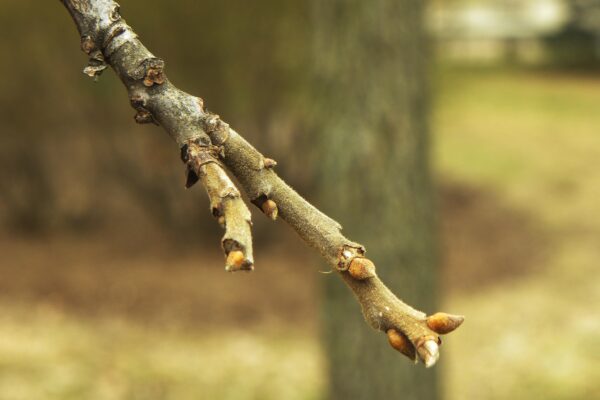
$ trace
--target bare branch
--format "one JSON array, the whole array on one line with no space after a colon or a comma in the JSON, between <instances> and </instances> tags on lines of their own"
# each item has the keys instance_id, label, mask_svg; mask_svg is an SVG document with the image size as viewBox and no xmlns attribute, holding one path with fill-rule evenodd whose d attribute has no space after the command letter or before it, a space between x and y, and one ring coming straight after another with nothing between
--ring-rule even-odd
<instances>
[{"instance_id":1,"label":"bare branch","mask_svg":"<svg viewBox=\"0 0 600 400\"><path fill-rule=\"evenodd\" d=\"M226 256L226 271L253 270L251 224L251 215L238 190L223 169L218 161L219 148L212 146L203 146L191 141L182 147L182 159L188 166L188 177L186 186L190 188L199 178L203 184L209 197L212 214L225 229L225 234L222 240L222 247Z\"/></svg>"},{"instance_id":2,"label":"bare branch","mask_svg":"<svg viewBox=\"0 0 600 400\"><path fill-rule=\"evenodd\" d=\"M398 299L376 275L374 264L366 258L364 247L345 238L341 233L341 226L310 204L285 183L272 169L277 164L261 154L216 115L206 111L201 100L174 87L163 74L164 62L154 56L145 48L131 29L120 17L116 3L111 0L62 0L74 19L82 38L82 48L91 58L85 73L95 77L110 64L128 89L133 107L137 109L136 121L157 123L163 126L190 158L186 161L191 170L202 180L208 191L212 206L223 210L227 232L224 239L224 247L228 255L228 264L232 266L252 261L249 227L249 217L239 204L239 194L217 163L217 156L237 178L250 199L271 219L281 216L309 245L317 249L355 294L367 321L373 328L387 333L391 346L413 360L421 359L427 367L434 365L439 357L440 334L449 333L463 322L462 317L439 313L429 317ZM202 161L212 149L217 149L209 163ZM228 239L234 238L236 245L228 244Z\"/></svg>"},{"instance_id":3,"label":"bare branch","mask_svg":"<svg viewBox=\"0 0 600 400\"><path fill-rule=\"evenodd\" d=\"M373 328L385 332L392 330L399 332L407 338L413 348L410 354L418 354L419 358L428 366L434 365L438 358L438 346L441 342L439 335L451 331L435 330L428 326L426 314L412 308L397 298L375 274L375 267L372 262L364 257L365 251L363 246L353 242L342 235L340 225L325 215L309 203L290 187L270 168L265 167L264 157L252 146L226 124L217 122L213 124L214 128L206 130L214 144L224 146L224 162L236 177L250 198L264 197L273 200L277 205L281 217L311 246L317 249L333 268L337 270L345 282L352 290L361 305L366 320ZM462 317L456 317L454 329L462 323Z\"/></svg>"},{"instance_id":4,"label":"bare branch","mask_svg":"<svg viewBox=\"0 0 600 400\"><path fill-rule=\"evenodd\" d=\"M84 73L95 78L110 64L128 89L131 106L137 111L134 118L137 123L152 123L162 125L182 149L182 159L188 166L186 187L190 187L200 178L209 195L212 211L226 231L222 241L222 246L226 256L226 271L251 270L253 265L250 213L236 188L218 162L219 149L211 145L210 139L203 130L204 116L202 99L190 95L178 89L169 82L164 71L164 62L148 51L137 38L137 36L121 17L118 4L111 0L62 0L70 12L81 34L81 48L90 57Z\"/></svg>"}]
</instances>

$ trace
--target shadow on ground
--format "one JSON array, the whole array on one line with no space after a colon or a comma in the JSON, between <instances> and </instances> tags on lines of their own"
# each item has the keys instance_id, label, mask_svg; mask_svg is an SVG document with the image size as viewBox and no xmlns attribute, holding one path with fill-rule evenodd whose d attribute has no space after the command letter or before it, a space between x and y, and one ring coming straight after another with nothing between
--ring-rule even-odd
<instances>
[{"instance_id":1,"label":"shadow on ground","mask_svg":"<svg viewBox=\"0 0 600 400\"><path fill-rule=\"evenodd\" d=\"M3 261L0 265L0 300L19 303L44 304L87 315L118 315L138 321L166 321L179 325L196 327L226 325L243 328L267 322L285 324L292 319L297 326L315 327L317 286L318 279L330 279L329 275L318 274L316 266L298 244L288 243L258 251L258 266L254 273L228 274L224 272L222 256L213 243L201 243L196 246L167 244L161 239L137 241L116 238L111 234L89 237L60 236L28 240L5 237L0 246ZM458 291L482 289L534 272L543 264L544 250L548 245L548 240L535 221L524 212L512 209L493 194L452 181L441 186L440 193L443 254L442 286Z\"/></svg>"},{"instance_id":2,"label":"shadow on ground","mask_svg":"<svg viewBox=\"0 0 600 400\"><path fill-rule=\"evenodd\" d=\"M459 292L481 290L508 282L518 280L529 274L541 272L550 242L549 236L535 219L526 211L507 204L501 197L495 193L447 179L441 186L438 191L441 214L442 256L443 260L442 279L444 289Z\"/></svg>"}]
</instances>

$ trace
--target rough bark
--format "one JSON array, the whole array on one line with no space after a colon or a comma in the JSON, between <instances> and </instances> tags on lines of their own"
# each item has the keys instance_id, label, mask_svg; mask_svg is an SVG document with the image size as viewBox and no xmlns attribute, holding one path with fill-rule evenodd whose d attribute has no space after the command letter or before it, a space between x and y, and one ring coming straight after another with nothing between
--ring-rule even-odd
<instances>
[{"instance_id":1,"label":"rough bark","mask_svg":"<svg viewBox=\"0 0 600 400\"><path fill-rule=\"evenodd\" d=\"M150 53L119 14L119 7L113 0L62 0L76 23L81 37L82 48L91 58L84 72L96 78L108 65L112 67L128 90L132 106L137 110L136 122L161 124L181 148L182 156L188 167L188 186L200 177L205 184L212 204L220 203L227 231L224 244L228 265L234 264L242 269L251 265L252 257L250 246L248 214L238 206L229 208L226 204L228 199L239 200L239 194L231 192L233 185L220 168L221 162L233 173L252 202L271 218L281 217L310 245L318 250L352 290L361 305L367 322L374 328L388 333L392 345L415 360L419 357L427 366L433 365L438 358L439 329L430 325L425 314L415 310L395 297L375 274L374 265L364 257L365 250L362 246L349 240L342 235L340 226L305 200L286 184L273 170L275 162L263 156L216 115L207 111L202 100L178 89L170 83L164 72L164 62ZM227 234L236 232L235 245L229 245ZM237 228L229 230L230 220Z\"/></svg>"},{"instance_id":2,"label":"rough bark","mask_svg":"<svg viewBox=\"0 0 600 400\"><path fill-rule=\"evenodd\" d=\"M432 195L427 158L426 93L426 69L424 62L423 3L416 0L376 0L368 2L349 0L331 0L326 2L314 1L314 56L316 68L315 87L315 158L322 161L317 174L320 188L320 204L328 211L334 212L342 218L348 234L366 241L376 264L386 266L379 269L382 278L395 291L401 292L406 299L432 311L437 299L435 280L436 252L433 218ZM371 333L364 329L359 318L355 317L355 305L349 302L343 286L332 280L325 281L323 323L326 348L330 362L330 399L380 399L385 398L436 399L435 374L395 362L387 350L375 342ZM401 337L390 335L390 342L401 342Z\"/></svg>"}]
</instances>

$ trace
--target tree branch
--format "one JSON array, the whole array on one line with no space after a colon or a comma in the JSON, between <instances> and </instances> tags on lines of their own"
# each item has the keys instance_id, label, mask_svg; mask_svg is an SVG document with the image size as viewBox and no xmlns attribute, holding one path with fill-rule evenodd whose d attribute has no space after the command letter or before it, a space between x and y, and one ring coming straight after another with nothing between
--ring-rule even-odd
<instances>
[{"instance_id":1,"label":"tree branch","mask_svg":"<svg viewBox=\"0 0 600 400\"><path fill-rule=\"evenodd\" d=\"M281 216L309 245L317 249L355 294L366 320L373 328L387 333L391 346L413 360L421 359L427 367L434 365L439 356L440 334L449 333L462 323L463 317L440 313L428 317L399 300L376 275L374 264L366 258L364 247L345 238L341 233L341 226L305 200L283 181L273 170L276 163L261 154L216 115L207 111L201 99L188 94L174 87L163 72L164 62L151 54L138 39L136 35L120 16L118 4L111 0L61 0L74 18L82 39L82 49L91 57L84 73L96 77L110 64L128 89L132 106L137 110L136 121L140 123L152 122L162 125L182 149L182 157L188 166L188 184L200 178L206 187L214 214L224 219L226 232L223 242L229 269L249 269L252 263L249 213L232 183L220 167L219 160L234 174L250 199L271 219Z\"/></svg>"},{"instance_id":2,"label":"tree branch","mask_svg":"<svg viewBox=\"0 0 600 400\"><path fill-rule=\"evenodd\" d=\"M253 270L251 223L251 215L238 190L222 168L218 161L219 148L212 146L204 146L196 141L189 141L182 149L182 159L188 166L186 187L190 187L200 178L208 194L212 213L225 229L225 234L222 239L222 247L226 256L226 271Z\"/></svg>"}]
</instances>

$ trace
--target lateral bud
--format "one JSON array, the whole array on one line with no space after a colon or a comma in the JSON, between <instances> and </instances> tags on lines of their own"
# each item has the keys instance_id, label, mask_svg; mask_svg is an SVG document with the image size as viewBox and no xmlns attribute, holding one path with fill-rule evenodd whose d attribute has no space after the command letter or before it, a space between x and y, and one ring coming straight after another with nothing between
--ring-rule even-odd
<instances>
[{"instance_id":1,"label":"lateral bud","mask_svg":"<svg viewBox=\"0 0 600 400\"><path fill-rule=\"evenodd\" d=\"M364 280L376 276L375 270L375 266L372 261L366 258L362 257L355 257L351 262L348 271L351 276L355 279L360 280Z\"/></svg>"},{"instance_id":2,"label":"lateral bud","mask_svg":"<svg viewBox=\"0 0 600 400\"><path fill-rule=\"evenodd\" d=\"M155 120L153 116L148 110L141 108L136 111L137 112L134 117L136 123L141 124L146 124L151 123L157 125L159 125L157 121Z\"/></svg>"},{"instance_id":3,"label":"lateral bud","mask_svg":"<svg viewBox=\"0 0 600 400\"><path fill-rule=\"evenodd\" d=\"M132 93L129 98L131 106L135 109L137 110L145 108L146 104L146 100L144 96L138 93Z\"/></svg>"},{"instance_id":4,"label":"lateral bud","mask_svg":"<svg viewBox=\"0 0 600 400\"><path fill-rule=\"evenodd\" d=\"M458 328L464 321L464 317L459 315L455 315L439 312L427 317L427 325L430 329L439 334L446 334L451 332Z\"/></svg>"},{"instance_id":5,"label":"lateral bud","mask_svg":"<svg viewBox=\"0 0 600 400\"><path fill-rule=\"evenodd\" d=\"M96 46L91 36L87 35L81 38L81 48L86 54L90 55L90 53L94 50L95 50Z\"/></svg>"},{"instance_id":6,"label":"lateral bud","mask_svg":"<svg viewBox=\"0 0 600 400\"><path fill-rule=\"evenodd\" d=\"M264 168L269 169L270 169L274 168L277 164L278 163L274 160L270 158L264 158L263 161Z\"/></svg>"},{"instance_id":7,"label":"lateral bud","mask_svg":"<svg viewBox=\"0 0 600 400\"><path fill-rule=\"evenodd\" d=\"M272 220L274 221L277 219L278 215L278 207L276 203L272 200L268 199L262 203L261 208L264 214Z\"/></svg>"},{"instance_id":8,"label":"lateral bud","mask_svg":"<svg viewBox=\"0 0 600 400\"><path fill-rule=\"evenodd\" d=\"M405 335L399 332L394 329L389 329L386 333L390 344L393 348L401 353L416 363L416 353L415 348L411 342L407 339Z\"/></svg>"}]
</instances>

